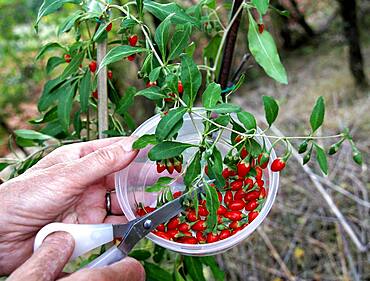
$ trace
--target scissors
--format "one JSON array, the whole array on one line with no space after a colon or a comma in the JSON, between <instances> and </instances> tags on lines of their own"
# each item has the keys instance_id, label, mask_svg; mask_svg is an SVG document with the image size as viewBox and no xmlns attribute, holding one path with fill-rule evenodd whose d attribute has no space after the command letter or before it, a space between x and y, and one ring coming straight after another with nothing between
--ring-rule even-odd
<instances>
[{"instance_id":1,"label":"scissors","mask_svg":"<svg viewBox=\"0 0 370 281\"><path fill-rule=\"evenodd\" d=\"M203 184L200 184L192 190L169 202L152 212L142 217L133 220L125 224L75 224L53 223L49 224L44 227L37 233L34 244L34 251L38 248L46 237L50 234L57 231L65 231L72 235L75 241L75 248L70 259L72 260L93 249L112 241L116 238L123 238L118 246L112 247L97 258L85 266L85 268L94 268L109 265L126 257L128 254L139 241L156 228L159 224L164 223L184 210L183 202L187 199L191 198L200 191Z\"/></svg>"}]
</instances>

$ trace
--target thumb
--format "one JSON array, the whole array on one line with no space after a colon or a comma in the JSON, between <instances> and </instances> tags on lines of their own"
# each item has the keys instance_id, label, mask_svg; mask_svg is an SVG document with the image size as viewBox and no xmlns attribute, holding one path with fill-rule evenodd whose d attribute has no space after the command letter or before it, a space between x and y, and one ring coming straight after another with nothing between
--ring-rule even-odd
<instances>
[{"instance_id":1,"label":"thumb","mask_svg":"<svg viewBox=\"0 0 370 281\"><path fill-rule=\"evenodd\" d=\"M97 150L81 158L62 165L62 167L55 167L58 169L58 173L64 180L67 179L75 184L85 186L95 182L104 177L120 170L128 166L137 155L138 151L132 149L132 145L136 138L134 137L127 137L122 140L105 147L97 149Z\"/></svg>"},{"instance_id":2,"label":"thumb","mask_svg":"<svg viewBox=\"0 0 370 281\"><path fill-rule=\"evenodd\" d=\"M84 269L72 274L66 278L61 279L60 281L90 281L94 280L105 281L145 281L145 272L142 266L139 262L132 258L127 257L123 260L109 266L105 266L100 268L88 269Z\"/></svg>"},{"instance_id":3,"label":"thumb","mask_svg":"<svg viewBox=\"0 0 370 281\"><path fill-rule=\"evenodd\" d=\"M55 279L63 269L63 268L68 261L74 249L74 240L72 236L65 232L58 232L50 235L45 239L40 248L38 248L34 254L22 265L18 269L13 272L7 280L10 281L20 281L24 280L31 281L40 281L55 280Z\"/></svg>"}]
</instances>

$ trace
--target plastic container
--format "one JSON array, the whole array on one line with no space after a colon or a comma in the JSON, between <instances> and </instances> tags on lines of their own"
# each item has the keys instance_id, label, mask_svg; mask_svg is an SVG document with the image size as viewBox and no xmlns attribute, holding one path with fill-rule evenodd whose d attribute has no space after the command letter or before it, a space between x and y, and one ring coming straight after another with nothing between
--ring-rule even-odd
<instances>
[{"instance_id":1,"label":"plastic container","mask_svg":"<svg viewBox=\"0 0 370 281\"><path fill-rule=\"evenodd\" d=\"M145 192L145 187L154 183L160 177L171 176L165 173L158 174L156 170L156 163L147 158L147 154L151 147L148 147L140 151L137 157L128 167L121 171L116 173L116 191L120 205L127 219L132 220L136 218L137 203L141 202L146 206L150 206L154 207L156 203L157 194ZM246 227L242 230L228 238L214 243L204 244L183 244L161 238L153 234L146 236L155 243L167 249L186 255L201 256L218 254L227 250L235 246L251 235L267 216L274 202L278 189L279 177L279 173L274 173L269 169L270 165L264 171L263 177L267 193L267 197L259 215ZM185 114L183 126L179 132L177 140L182 142L195 143L199 143L199 136L188 114ZM153 134L160 119L160 115L155 115L137 128L133 135L140 136L147 134ZM224 156L230 148L224 140L230 140L230 132L225 130L217 147ZM199 131L203 130L202 118L193 114L193 120ZM194 149L189 149L184 151L184 166L195 151ZM184 189L180 178L172 188L174 191ZM277 157L273 149L270 156L270 163ZM266 137L265 140L266 146L268 150L272 145ZM204 115L204 111L199 107L196 112ZM262 144L262 137L255 139ZM175 172L172 177L179 175Z\"/></svg>"}]
</instances>

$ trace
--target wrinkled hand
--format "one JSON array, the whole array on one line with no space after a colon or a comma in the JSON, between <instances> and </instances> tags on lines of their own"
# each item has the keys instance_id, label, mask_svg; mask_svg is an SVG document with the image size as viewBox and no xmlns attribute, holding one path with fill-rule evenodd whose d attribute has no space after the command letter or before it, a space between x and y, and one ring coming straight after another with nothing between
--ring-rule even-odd
<instances>
[{"instance_id":1,"label":"wrinkled hand","mask_svg":"<svg viewBox=\"0 0 370 281\"><path fill-rule=\"evenodd\" d=\"M114 182L113 173L124 168L135 158L137 151L132 151L132 144L135 139L130 137L128 138L112 138L64 146L56 150L41 160L24 174L1 185L0 190L0 275L9 274L31 256L35 234L45 225L55 221L67 223L116 223L124 221L116 196L112 193L112 213L117 215L107 216L105 202L105 196L106 192L114 189Z\"/></svg>"},{"instance_id":2,"label":"wrinkled hand","mask_svg":"<svg viewBox=\"0 0 370 281\"><path fill-rule=\"evenodd\" d=\"M40 281L55 280L58 276L62 277L60 273L73 251L74 245L74 240L68 233L62 232L58 232L50 235L46 238L40 248L39 247L32 256L7 279L9 281L21 281L25 280L30 281ZM111 265L100 268L92 269L84 269L70 275L64 274L66 277L57 280L59 281L91 281L95 280L100 281L145 281L145 273L140 263L132 258L126 258L121 261Z\"/></svg>"}]
</instances>

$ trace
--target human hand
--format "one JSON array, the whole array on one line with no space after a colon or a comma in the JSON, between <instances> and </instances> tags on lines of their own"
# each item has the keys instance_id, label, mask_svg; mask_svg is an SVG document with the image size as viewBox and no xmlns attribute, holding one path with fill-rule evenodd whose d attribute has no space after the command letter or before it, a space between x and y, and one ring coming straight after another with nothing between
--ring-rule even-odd
<instances>
[{"instance_id":1,"label":"human hand","mask_svg":"<svg viewBox=\"0 0 370 281\"><path fill-rule=\"evenodd\" d=\"M23 263L32 253L34 238L36 234L44 225L56 221L67 223L116 223L123 222L123 217L116 196L112 193L112 213L117 215L107 216L105 202L105 196L106 192L114 189L114 182L113 173L124 168L135 158L137 151L132 150L132 144L135 139L131 137L124 138L112 138L64 146L56 150L41 160L24 174L1 185L0 190L0 197L2 202L0 206L0 275L9 274Z\"/></svg>"},{"instance_id":2,"label":"human hand","mask_svg":"<svg viewBox=\"0 0 370 281\"><path fill-rule=\"evenodd\" d=\"M126 258L121 261L111 265L99 268L89 269L83 269L70 275L61 276L60 273L71 255L74 247L74 240L68 233L62 232L58 232L50 235L46 238L40 248L37 249L34 254L7 279L9 281L21 281L25 280L32 281L51 281L55 280L62 281L92 281L96 280L101 281L141 281L145 280L145 271L139 262L131 258Z\"/></svg>"}]
</instances>

